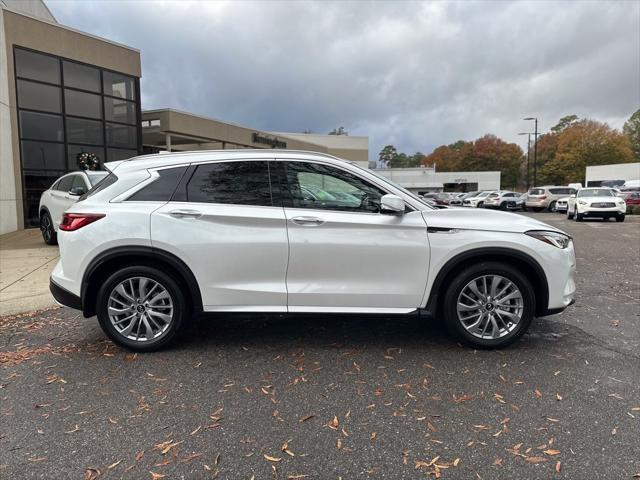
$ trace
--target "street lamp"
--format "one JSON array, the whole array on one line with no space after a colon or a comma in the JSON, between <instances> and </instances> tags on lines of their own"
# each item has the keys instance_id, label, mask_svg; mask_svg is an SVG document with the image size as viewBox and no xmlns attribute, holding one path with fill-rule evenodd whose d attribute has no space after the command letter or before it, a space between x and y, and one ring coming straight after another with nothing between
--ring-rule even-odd
<instances>
[{"instance_id":1,"label":"street lamp","mask_svg":"<svg viewBox=\"0 0 640 480\"><path fill-rule=\"evenodd\" d=\"M522 120L528 121L532 121L531 120L535 121L534 142L534 174L533 178L534 188L537 184L537 147L538 125L538 119L535 117L527 117Z\"/></svg>"},{"instance_id":2,"label":"street lamp","mask_svg":"<svg viewBox=\"0 0 640 480\"><path fill-rule=\"evenodd\" d=\"M518 133L518 135L527 135L528 137L527 150L527 158L526 179L526 189L529 190L530 184L530 180L529 182L530 176L530 137L532 133L530 132L520 132L522 133Z\"/></svg>"}]
</instances>

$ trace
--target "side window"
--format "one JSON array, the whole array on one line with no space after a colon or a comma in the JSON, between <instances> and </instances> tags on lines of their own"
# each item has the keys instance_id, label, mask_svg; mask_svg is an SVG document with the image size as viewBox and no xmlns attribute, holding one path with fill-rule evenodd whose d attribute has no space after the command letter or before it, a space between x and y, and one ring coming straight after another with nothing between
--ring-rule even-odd
<instances>
[{"instance_id":1,"label":"side window","mask_svg":"<svg viewBox=\"0 0 640 480\"><path fill-rule=\"evenodd\" d=\"M88 190L86 184L86 183L82 175L75 175L74 174L72 183L71 188L72 189L79 187L83 189L84 193Z\"/></svg>"},{"instance_id":2,"label":"side window","mask_svg":"<svg viewBox=\"0 0 640 480\"><path fill-rule=\"evenodd\" d=\"M209 203L246 205L273 206L271 188L269 177L269 166L267 161L239 161L235 162L221 162L198 165L187 186L187 201Z\"/></svg>"},{"instance_id":3,"label":"side window","mask_svg":"<svg viewBox=\"0 0 640 480\"><path fill-rule=\"evenodd\" d=\"M70 175L61 179L58 184L56 190L67 192L71 190L71 188L73 181L76 176L77 175Z\"/></svg>"},{"instance_id":4,"label":"side window","mask_svg":"<svg viewBox=\"0 0 640 480\"><path fill-rule=\"evenodd\" d=\"M313 163L293 162L286 162L286 176L293 208L304 208L375 213L380 211L380 199L386 192L351 173L331 166Z\"/></svg>"},{"instance_id":5,"label":"side window","mask_svg":"<svg viewBox=\"0 0 640 480\"><path fill-rule=\"evenodd\" d=\"M158 177L152 182L136 192L127 199L127 201L155 201L166 202L170 200L182 176L188 167L184 166L185 167L170 168L157 171Z\"/></svg>"}]
</instances>

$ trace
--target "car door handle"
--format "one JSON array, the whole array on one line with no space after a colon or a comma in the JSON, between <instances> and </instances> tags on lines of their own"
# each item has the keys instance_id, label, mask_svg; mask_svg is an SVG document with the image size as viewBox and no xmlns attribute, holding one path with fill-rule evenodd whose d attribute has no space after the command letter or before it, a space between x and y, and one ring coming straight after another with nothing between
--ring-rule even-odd
<instances>
[{"instance_id":1,"label":"car door handle","mask_svg":"<svg viewBox=\"0 0 640 480\"><path fill-rule=\"evenodd\" d=\"M290 220L295 224L303 226L318 226L326 222L320 218L307 216L301 216L299 217L294 217Z\"/></svg>"},{"instance_id":2,"label":"car door handle","mask_svg":"<svg viewBox=\"0 0 640 480\"><path fill-rule=\"evenodd\" d=\"M176 218L198 218L202 216L202 214L200 211L188 209L180 209L176 210L169 211L169 215Z\"/></svg>"}]
</instances>

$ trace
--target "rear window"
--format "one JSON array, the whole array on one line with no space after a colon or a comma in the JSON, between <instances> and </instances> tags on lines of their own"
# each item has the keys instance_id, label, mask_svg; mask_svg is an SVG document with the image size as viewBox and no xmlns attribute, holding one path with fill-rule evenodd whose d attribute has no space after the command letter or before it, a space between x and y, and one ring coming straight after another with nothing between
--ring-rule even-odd
<instances>
[{"instance_id":1,"label":"rear window","mask_svg":"<svg viewBox=\"0 0 640 480\"><path fill-rule=\"evenodd\" d=\"M95 185L86 193L79 197L78 201L81 201L107 188L115 183L118 179L117 175L111 173L105 177L99 182Z\"/></svg>"},{"instance_id":2,"label":"rear window","mask_svg":"<svg viewBox=\"0 0 640 480\"><path fill-rule=\"evenodd\" d=\"M532 189L529 191L529 195L542 195L545 193L543 189Z\"/></svg>"},{"instance_id":3,"label":"rear window","mask_svg":"<svg viewBox=\"0 0 640 480\"><path fill-rule=\"evenodd\" d=\"M147 185L129 197L126 201L157 201L166 202L170 200L179 182L187 168L187 166L170 168L157 171L159 176L151 183Z\"/></svg>"},{"instance_id":4,"label":"rear window","mask_svg":"<svg viewBox=\"0 0 640 480\"><path fill-rule=\"evenodd\" d=\"M575 193L575 189L571 188L550 188L549 191L552 194L557 195L561 194L562 195L570 195L574 193Z\"/></svg>"},{"instance_id":5,"label":"rear window","mask_svg":"<svg viewBox=\"0 0 640 480\"><path fill-rule=\"evenodd\" d=\"M61 191L68 192L71 188L74 178L77 175L68 175L70 176L63 177L58 183L55 188L55 190Z\"/></svg>"}]
</instances>

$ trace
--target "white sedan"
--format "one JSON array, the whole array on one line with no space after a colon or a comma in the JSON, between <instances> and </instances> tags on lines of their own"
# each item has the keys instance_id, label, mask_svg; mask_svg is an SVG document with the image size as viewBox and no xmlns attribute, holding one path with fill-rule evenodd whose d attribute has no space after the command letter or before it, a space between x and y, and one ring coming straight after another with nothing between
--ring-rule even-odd
<instances>
[{"instance_id":1,"label":"white sedan","mask_svg":"<svg viewBox=\"0 0 640 480\"><path fill-rule=\"evenodd\" d=\"M581 221L586 217L599 217L605 219L614 218L619 222L625 222L626 205L624 200L616 195L614 191L610 188L583 188L578 190L576 194L569 197L567 209L567 219L573 218L577 221Z\"/></svg>"}]
</instances>

